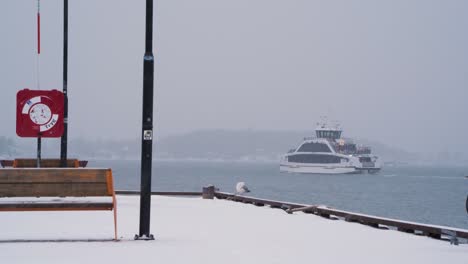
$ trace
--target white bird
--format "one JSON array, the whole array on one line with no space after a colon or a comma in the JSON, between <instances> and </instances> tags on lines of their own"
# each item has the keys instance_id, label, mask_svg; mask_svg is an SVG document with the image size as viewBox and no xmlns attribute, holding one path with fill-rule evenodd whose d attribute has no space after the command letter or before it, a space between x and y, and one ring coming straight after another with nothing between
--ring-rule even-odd
<instances>
[{"instance_id":1,"label":"white bird","mask_svg":"<svg viewBox=\"0 0 468 264\"><path fill-rule=\"evenodd\" d=\"M236 185L236 194L242 194L250 192L250 191L246 185L245 182L238 182Z\"/></svg>"}]
</instances>

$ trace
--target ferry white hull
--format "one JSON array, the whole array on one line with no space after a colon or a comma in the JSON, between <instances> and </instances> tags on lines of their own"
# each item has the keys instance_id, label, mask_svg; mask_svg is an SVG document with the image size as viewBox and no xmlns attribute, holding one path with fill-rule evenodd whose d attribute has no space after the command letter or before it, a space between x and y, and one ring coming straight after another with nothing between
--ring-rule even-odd
<instances>
[{"instance_id":1,"label":"ferry white hull","mask_svg":"<svg viewBox=\"0 0 468 264\"><path fill-rule=\"evenodd\" d=\"M347 167L339 166L339 164L333 165L318 165L296 164L280 164L280 171L283 172L297 173L318 174L345 174L359 173L361 172L354 167Z\"/></svg>"}]
</instances>

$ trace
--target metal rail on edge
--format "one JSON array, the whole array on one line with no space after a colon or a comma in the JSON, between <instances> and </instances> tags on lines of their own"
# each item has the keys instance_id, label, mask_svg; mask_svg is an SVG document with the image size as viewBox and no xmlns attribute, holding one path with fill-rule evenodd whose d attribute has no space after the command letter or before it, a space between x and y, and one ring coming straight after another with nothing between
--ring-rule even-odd
<instances>
[{"instance_id":1,"label":"metal rail on edge","mask_svg":"<svg viewBox=\"0 0 468 264\"><path fill-rule=\"evenodd\" d=\"M202 194L202 192L185 192L167 191L163 192L161 191L157 191L155 192L151 192L151 195L155 195L172 196L201 196ZM124 190L116 190L115 192L116 194L125 195L140 195L140 191Z\"/></svg>"}]
</instances>

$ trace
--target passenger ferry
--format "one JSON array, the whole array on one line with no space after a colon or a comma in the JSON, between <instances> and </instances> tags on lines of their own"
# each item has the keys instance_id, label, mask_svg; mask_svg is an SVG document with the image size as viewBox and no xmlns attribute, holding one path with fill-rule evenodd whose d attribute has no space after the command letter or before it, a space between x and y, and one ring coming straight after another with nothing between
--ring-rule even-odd
<instances>
[{"instance_id":1,"label":"passenger ferry","mask_svg":"<svg viewBox=\"0 0 468 264\"><path fill-rule=\"evenodd\" d=\"M326 122L319 123L315 131L317 137L305 138L297 148L291 149L288 153L284 155L280 163L280 171L285 172L304 173L327 174L339 174L367 172L372 173L378 172L381 168L380 161L376 155L371 154L371 147L359 146L354 143L352 139L341 138L342 130L339 124L329 126Z\"/></svg>"}]
</instances>

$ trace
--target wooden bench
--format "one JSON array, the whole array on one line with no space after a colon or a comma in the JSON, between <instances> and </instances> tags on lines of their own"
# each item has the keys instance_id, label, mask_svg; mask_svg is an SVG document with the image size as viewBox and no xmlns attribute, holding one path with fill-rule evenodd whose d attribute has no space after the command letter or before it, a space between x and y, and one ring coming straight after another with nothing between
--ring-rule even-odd
<instances>
[{"instance_id":1,"label":"wooden bench","mask_svg":"<svg viewBox=\"0 0 468 264\"><path fill-rule=\"evenodd\" d=\"M20 201L0 201L0 211L70 211L109 210L114 212L114 237L117 241L117 209L116 200L111 169L59 168L8 168L4 169L0 169L0 197L22 197ZM62 197L110 197L109 201L100 202L96 201L68 201ZM44 199L38 199L38 197L61 197L61 199L51 199L51 201L44 201ZM24 201L24 197L32 198Z\"/></svg>"},{"instance_id":2,"label":"wooden bench","mask_svg":"<svg viewBox=\"0 0 468 264\"><path fill-rule=\"evenodd\" d=\"M3 167L13 167L13 165L14 161L12 160L0 160L0 166Z\"/></svg>"},{"instance_id":3,"label":"wooden bench","mask_svg":"<svg viewBox=\"0 0 468 264\"><path fill-rule=\"evenodd\" d=\"M13 162L13 167L16 168L36 168L37 166L37 159L15 159ZM57 168L61 167L61 163L60 159L41 159L40 163L40 167L43 168ZM66 167L71 168L78 168L80 164L80 162L76 159L67 159L67 162Z\"/></svg>"}]
</instances>

